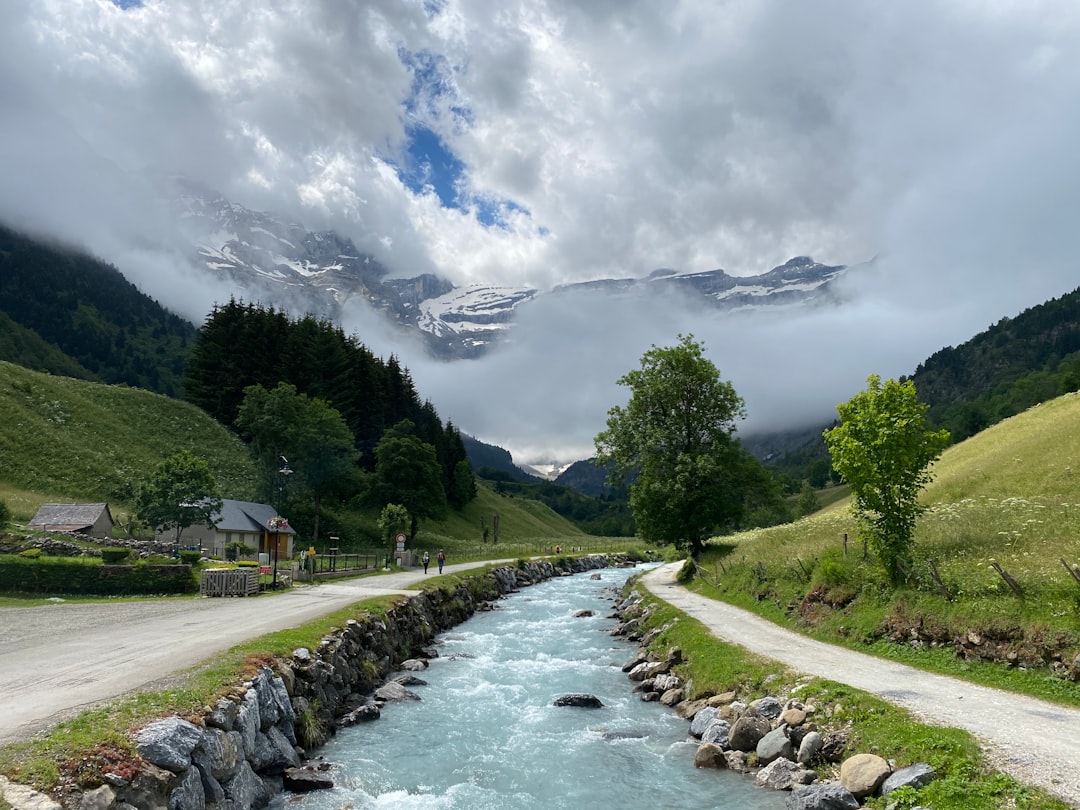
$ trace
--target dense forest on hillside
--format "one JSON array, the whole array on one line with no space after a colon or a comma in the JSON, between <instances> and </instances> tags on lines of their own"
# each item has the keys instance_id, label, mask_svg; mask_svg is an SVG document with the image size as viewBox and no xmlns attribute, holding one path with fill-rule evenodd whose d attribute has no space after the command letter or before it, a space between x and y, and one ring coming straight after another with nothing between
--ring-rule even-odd
<instances>
[{"instance_id":1,"label":"dense forest on hillside","mask_svg":"<svg viewBox=\"0 0 1080 810\"><path fill-rule=\"evenodd\" d=\"M1025 310L1012 318L1005 318L957 347L945 347L927 358L909 377L915 384L919 399L929 406L928 417L932 427L949 429L953 443L959 442L1004 419L1064 393L1080 389L1080 288L1067 294ZM754 437L744 442L755 454L785 478L791 488L804 479L820 487L832 476L830 461L820 433L829 425L822 425L808 430Z\"/></svg>"},{"instance_id":2,"label":"dense forest on hillside","mask_svg":"<svg viewBox=\"0 0 1080 810\"><path fill-rule=\"evenodd\" d=\"M36 370L108 383L122 383L177 397L181 395L186 358L197 329L190 323L171 313L129 283L116 268L75 250L45 243L0 225L0 358Z\"/></svg>"},{"instance_id":3,"label":"dense forest on hillside","mask_svg":"<svg viewBox=\"0 0 1080 810\"><path fill-rule=\"evenodd\" d=\"M187 399L227 426L234 427L247 386L260 385L269 390L286 381L308 397L321 399L340 412L354 436L362 468L373 469L375 447L386 431L406 419L413 423L417 437L434 447L448 497L454 504L455 470L468 458L459 432L451 423L443 424L430 400L421 402L408 371L393 356L385 362L335 324L309 316L293 321L285 312L233 300L212 310L201 328L188 364L185 387Z\"/></svg>"},{"instance_id":4,"label":"dense forest on hillside","mask_svg":"<svg viewBox=\"0 0 1080 810\"><path fill-rule=\"evenodd\" d=\"M960 441L987 427L1039 403L1080 388L1080 293L1080 289L1025 310L1014 318L1005 318L960 346L944 348L925 360L911 376L921 400L930 406L928 414L933 425L949 429L955 441Z\"/></svg>"}]
</instances>

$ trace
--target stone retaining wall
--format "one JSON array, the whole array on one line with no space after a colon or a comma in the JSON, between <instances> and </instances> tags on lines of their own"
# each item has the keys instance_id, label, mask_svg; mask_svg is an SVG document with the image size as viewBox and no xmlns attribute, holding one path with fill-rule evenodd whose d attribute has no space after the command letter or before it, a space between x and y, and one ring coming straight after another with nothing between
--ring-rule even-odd
<instances>
[{"instance_id":1,"label":"stone retaining wall","mask_svg":"<svg viewBox=\"0 0 1080 810\"><path fill-rule=\"evenodd\" d=\"M171 717L151 724L136 733L136 744L143 761L136 775L106 774L105 784L65 799L63 806L79 810L243 810L263 807L287 786L309 751L335 732L340 717L370 704L370 694L402 663L421 654L436 635L463 622L484 605L520 588L558 576L594 570L626 562L619 556L593 555L586 557L522 562L470 576L455 586L431 590L397 603L383 615L366 614L323 638L316 649L297 648L289 659L276 661L194 718Z\"/></svg>"}]
</instances>

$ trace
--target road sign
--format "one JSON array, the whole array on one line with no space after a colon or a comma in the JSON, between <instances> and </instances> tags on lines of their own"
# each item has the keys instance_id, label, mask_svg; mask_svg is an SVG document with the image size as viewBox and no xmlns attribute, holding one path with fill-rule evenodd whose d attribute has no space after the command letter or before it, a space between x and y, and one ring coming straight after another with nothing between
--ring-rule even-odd
<instances>
[{"instance_id":1,"label":"road sign","mask_svg":"<svg viewBox=\"0 0 1080 810\"><path fill-rule=\"evenodd\" d=\"M405 534L400 533L395 536L396 546L396 551L403 551L405 542L407 538Z\"/></svg>"}]
</instances>

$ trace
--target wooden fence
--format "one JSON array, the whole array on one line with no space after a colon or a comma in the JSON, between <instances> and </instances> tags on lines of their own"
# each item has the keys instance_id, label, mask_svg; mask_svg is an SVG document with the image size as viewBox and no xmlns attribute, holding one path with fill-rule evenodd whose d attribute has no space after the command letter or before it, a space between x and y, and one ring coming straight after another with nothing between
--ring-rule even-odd
<instances>
[{"instance_id":1,"label":"wooden fence","mask_svg":"<svg viewBox=\"0 0 1080 810\"><path fill-rule=\"evenodd\" d=\"M231 569L207 569L202 572L200 583L200 595L210 597L239 596L247 596L256 595L259 591L259 570L251 567Z\"/></svg>"}]
</instances>

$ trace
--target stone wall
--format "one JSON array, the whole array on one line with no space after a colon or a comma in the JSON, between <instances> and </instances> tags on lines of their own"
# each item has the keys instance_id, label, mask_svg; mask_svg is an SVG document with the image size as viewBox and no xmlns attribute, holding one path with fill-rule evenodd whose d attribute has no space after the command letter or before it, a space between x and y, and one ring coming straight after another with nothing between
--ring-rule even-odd
<instances>
[{"instance_id":1,"label":"stone wall","mask_svg":"<svg viewBox=\"0 0 1080 810\"><path fill-rule=\"evenodd\" d=\"M287 659L275 661L194 718L170 717L148 725L136 733L136 747L143 761L135 774L106 773L105 784L64 799L64 806L81 810L240 810L263 807L286 788L303 789L305 772L301 767L309 751L335 732L343 716L379 716L371 693L407 660L421 656L439 633L456 626L500 596L547 579L625 563L624 557L594 555L573 559L525 561L469 576L455 586L427 591L397 603L383 615L367 614L323 637L315 649L299 648Z\"/></svg>"}]
</instances>

